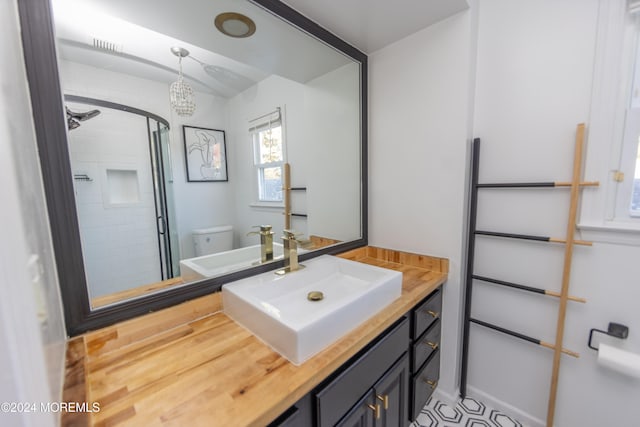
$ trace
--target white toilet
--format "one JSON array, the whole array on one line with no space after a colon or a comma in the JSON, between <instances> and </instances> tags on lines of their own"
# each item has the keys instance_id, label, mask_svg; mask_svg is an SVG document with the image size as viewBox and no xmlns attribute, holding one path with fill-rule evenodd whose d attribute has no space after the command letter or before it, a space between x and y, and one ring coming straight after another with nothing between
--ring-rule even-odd
<instances>
[{"instance_id":1,"label":"white toilet","mask_svg":"<svg viewBox=\"0 0 640 427\"><path fill-rule=\"evenodd\" d=\"M193 230L192 234L195 250L196 257L207 255L230 250L233 249L233 227L230 225L225 225L223 226L219 226Z\"/></svg>"}]
</instances>

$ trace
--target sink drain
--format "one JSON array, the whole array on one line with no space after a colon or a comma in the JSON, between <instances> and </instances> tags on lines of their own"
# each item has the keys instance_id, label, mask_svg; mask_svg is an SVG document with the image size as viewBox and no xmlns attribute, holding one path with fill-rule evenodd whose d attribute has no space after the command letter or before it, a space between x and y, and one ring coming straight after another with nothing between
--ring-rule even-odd
<instances>
[{"instance_id":1,"label":"sink drain","mask_svg":"<svg viewBox=\"0 0 640 427\"><path fill-rule=\"evenodd\" d=\"M319 291L312 291L307 294L307 299L310 301L319 301L323 299L324 297L323 293Z\"/></svg>"}]
</instances>

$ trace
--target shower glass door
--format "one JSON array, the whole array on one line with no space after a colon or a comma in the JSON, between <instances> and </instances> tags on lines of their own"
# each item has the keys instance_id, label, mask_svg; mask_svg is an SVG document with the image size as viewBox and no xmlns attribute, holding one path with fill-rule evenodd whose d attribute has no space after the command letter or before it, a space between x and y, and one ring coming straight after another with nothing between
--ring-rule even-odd
<instances>
[{"instance_id":1,"label":"shower glass door","mask_svg":"<svg viewBox=\"0 0 640 427\"><path fill-rule=\"evenodd\" d=\"M161 259L161 268L163 280L179 276L179 255L178 236L176 224L175 203L171 154L169 140L169 128L164 124L152 119L148 119L151 132L153 136L151 149L154 173L154 184L155 192L159 251Z\"/></svg>"},{"instance_id":2,"label":"shower glass door","mask_svg":"<svg viewBox=\"0 0 640 427\"><path fill-rule=\"evenodd\" d=\"M80 112L98 110L99 113L69 129L68 135L78 217L88 290L93 309L116 302L165 286L163 281L178 276L179 254L174 202L168 126L152 115L130 107L99 100L76 102L67 100L66 105L71 111Z\"/></svg>"}]
</instances>

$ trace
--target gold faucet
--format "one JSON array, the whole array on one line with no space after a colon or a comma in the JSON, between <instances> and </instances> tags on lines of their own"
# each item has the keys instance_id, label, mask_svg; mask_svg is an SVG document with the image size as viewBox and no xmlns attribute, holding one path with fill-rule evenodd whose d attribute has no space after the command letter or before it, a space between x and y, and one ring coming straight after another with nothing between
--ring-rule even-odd
<instances>
[{"instance_id":1,"label":"gold faucet","mask_svg":"<svg viewBox=\"0 0 640 427\"><path fill-rule=\"evenodd\" d=\"M252 231L246 234L247 236L252 235L260 235L261 255L261 263L273 261L273 236L272 225L261 225L259 226L255 226L252 228L259 228L259 231Z\"/></svg>"},{"instance_id":2,"label":"gold faucet","mask_svg":"<svg viewBox=\"0 0 640 427\"><path fill-rule=\"evenodd\" d=\"M304 268L304 265L298 264L298 243L302 243L297 238L298 235L292 230L283 229L283 234L284 266L284 268L276 271L275 274L282 275Z\"/></svg>"}]
</instances>

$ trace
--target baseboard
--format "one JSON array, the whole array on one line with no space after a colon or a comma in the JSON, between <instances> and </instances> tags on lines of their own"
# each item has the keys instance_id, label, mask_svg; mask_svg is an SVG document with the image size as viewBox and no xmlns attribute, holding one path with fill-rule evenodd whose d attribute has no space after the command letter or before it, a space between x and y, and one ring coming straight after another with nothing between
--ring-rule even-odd
<instances>
[{"instance_id":1,"label":"baseboard","mask_svg":"<svg viewBox=\"0 0 640 427\"><path fill-rule=\"evenodd\" d=\"M436 388L432 396L433 398L443 402L447 405L451 407L455 407L460 400L460 395L458 387L455 389L453 394L447 393L441 390L441 388Z\"/></svg>"},{"instance_id":2,"label":"baseboard","mask_svg":"<svg viewBox=\"0 0 640 427\"><path fill-rule=\"evenodd\" d=\"M545 427L546 423L542 420L535 417L530 414L525 412L474 387L468 386L468 391L467 395L483 403L488 406L498 410L511 417L519 421L524 425L528 427Z\"/></svg>"}]
</instances>

